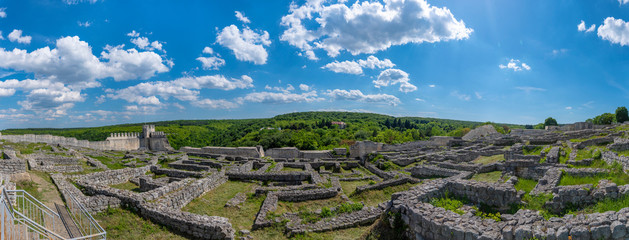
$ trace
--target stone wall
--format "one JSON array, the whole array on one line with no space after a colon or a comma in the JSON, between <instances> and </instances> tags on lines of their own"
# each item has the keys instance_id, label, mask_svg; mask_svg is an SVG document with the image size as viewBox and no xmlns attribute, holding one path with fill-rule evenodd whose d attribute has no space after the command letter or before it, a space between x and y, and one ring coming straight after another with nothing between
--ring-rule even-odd
<instances>
[{"instance_id":1,"label":"stone wall","mask_svg":"<svg viewBox=\"0 0 629 240\"><path fill-rule=\"evenodd\" d=\"M3 154L4 159L0 159L0 173L5 174L14 174L26 172L27 165L25 160L21 159L16 156L15 151L4 149L1 154Z\"/></svg>"},{"instance_id":2,"label":"stone wall","mask_svg":"<svg viewBox=\"0 0 629 240\"><path fill-rule=\"evenodd\" d=\"M230 180L248 180L271 181L296 182L306 181L311 179L311 174L306 172L266 172L262 173L254 172L240 172L230 171L226 173Z\"/></svg>"},{"instance_id":3,"label":"stone wall","mask_svg":"<svg viewBox=\"0 0 629 240\"><path fill-rule=\"evenodd\" d=\"M209 147L197 148L187 147L183 147L179 150L188 153L210 154L219 155L225 155L245 157L258 158L265 156L261 146L257 147L236 147L238 148L230 147L213 147L207 146Z\"/></svg>"},{"instance_id":4,"label":"stone wall","mask_svg":"<svg viewBox=\"0 0 629 240\"><path fill-rule=\"evenodd\" d=\"M625 171L629 170L629 157L623 156L621 156L614 152L610 151L604 151L601 156L604 161L611 165L615 162L616 162L620 163Z\"/></svg>"},{"instance_id":5,"label":"stone wall","mask_svg":"<svg viewBox=\"0 0 629 240\"><path fill-rule=\"evenodd\" d=\"M54 145L62 145L95 149L98 150L116 150L120 151L137 150L139 146L139 139L131 137L127 138L121 138L109 139L105 141L100 141L92 142L85 140L78 140L75 138L68 138L59 136L47 135L42 135L27 134L23 135L0 135L0 139L1 139L13 142L20 142L43 143Z\"/></svg>"},{"instance_id":6,"label":"stone wall","mask_svg":"<svg viewBox=\"0 0 629 240\"><path fill-rule=\"evenodd\" d=\"M335 188L317 188L319 189L302 190L280 191L276 192L278 199L282 201L297 202L313 200L322 199L326 199L334 197L339 193Z\"/></svg>"},{"instance_id":7,"label":"stone wall","mask_svg":"<svg viewBox=\"0 0 629 240\"><path fill-rule=\"evenodd\" d=\"M75 177L76 182L80 184L85 186L94 184L103 185L111 185L123 183L127 181L132 178L139 176L145 175L146 172L150 170L150 166L144 166L146 167L132 168L127 168L115 170L111 170L100 172L92 173Z\"/></svg>"},{"instance_id":8,"label":"stone wall","mask_svg":"<svg viewBox=\"0 0 629 240\"><path fill-rule=\"evenodd\" d=\"M446 186L446 190L456 196L467 198L470 201L477 204L481 203L496 207L500 209L508 209L510 205L519 203L521 201L521 197L515 189L513 184L503 183L492 183L464 180L455 180L453 181L449 181Z\"/></svg>"},{"instance_id":9,"label":"stone wall","mask_svg":"<svg viewBox=\"0 0 629 240\"><path fill-rule=\"evenodd\" d=\"M412 178L406 177L400 177L396 179L391 179L377 183L376 184L359 186L355 189L355 192L358 193L371 190L375 190L382 189L387 187L401 185L409 182L413 182Z\"/></svg>"},{"instance_id":10,"label":"stone wall","mask_svg":"<svg viewBox=\"0 0 629 240\"><path fill-rule=\"evenodd\" d=\"M303 151L298 149L294 147L285 147L283 148L276 148L268 149L264 152L266 157L270 157L274 159L296 159L300 158L305 159L312 159L319 158L317 159L328 158L332 158L333 156L330 150L312 151Z\"/></svg>"},{"instance_id":11,"label":"stone wall","mask_svg":"<svg viewBox=\"0 0 629 240\"><path fill-rule=\"evenodd\" d=\"M370 141L359 141L354 144L354 145L350 146L350 158L362 158L366 157L367 154L382 150L383 146L383 143L379 143Z\"/></svg>"},{"instance_id":12,"label":"stone wall","mask_svg":"<svg viewBox=\"0 0 629 240\"><path fill-rule=\"evenodd\" d=\"M160 175L164 174L168 176L168 177L183 178L193 177L194 178L199 178L203 177L207 175L206 173L198 172L184 171L186 170L171 169L161 168L158 166L156 166L155 165L150 167L151 172Z\"/></svg>"},{"instance_id":13,"label":"stone wall","mask_svg":"<svg viewBox=\"0 0 629 240\"><path fill-rule=\"evenodd\" d=\"M105 210L110 207L120 207L121 201L117 198L100 195L96 196L86 196L74 185L68 181L67 177L60 173L58 174L50 174L51 178L61 194L63 198L69 201L70 197L69 193L76 198L78 202L82 204L89 212L94 213L100 212Z\"/></svg>"}]
</instances>

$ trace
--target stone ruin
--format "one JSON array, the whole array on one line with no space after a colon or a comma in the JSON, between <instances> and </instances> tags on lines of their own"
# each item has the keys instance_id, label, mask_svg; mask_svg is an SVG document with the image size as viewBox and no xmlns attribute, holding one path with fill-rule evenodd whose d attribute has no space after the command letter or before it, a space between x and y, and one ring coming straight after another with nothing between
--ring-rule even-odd
<instances>
[{"instance_id":1,"label":"stone ruin","mask_svg":"<svg viewBox=\"0 0 629 240\"><path fill-rule=\"evenodd\" d=\"M597 182L575 185L562 184L562 178L594 178L629 169L629 158L624 151L629 150L629 133L616 125L603 128L571 131L517 130L505 135L495 133L487 126L471 132L469 137L434 137L429 140L393 145L363 141L352 146L331 151L303 151L293 148L269 149L265 151L260 147L228 148L219 147L187 148L167 153L128 152L118 159L137 159L123 169L107 170L104 164L92 157L94 150L55 149L49 153L38 152L26 155L20 161L11 150L3 150L7 162L13 161L37 170L49 172L61 193L72 192L92 213L123 206L134 209L141 216L191 238L206 239L252 239L252 232L279 226L284 227L286 237L312 232L325 232L368 225L378 221L400 231L404 238L415 239L629 239L629 206L613 211L588 213L579 211L603 201L612 201L626 197L629 192L629 184L621 185L603 177ZM226 211L237 211L250 197L263 199L253 221L246 229L234 225L229 218L189 212L185 206L229 182L246 182L255 186L249 191L238 193L225 203ZM361 204L362 208L306 222L299 212L278 212L282 205L331 200L338 199L344 203ZM372 203L356 200L355 195L395 188L401 189L380 202ZM455 211L434 205L436 199L461 199L465 204ZM103 171L86 174L64 174L64 172L81 172L81 161ZM531 197L545 197L539 209L527 205ZM116 188L116 184L131 183L138 188L132 191ZM525 190L517 187L524 181L534 181L534 188ZM347 190L347 183L364 182L352 190ZM491 174L499 178L488 180L483 178ZM334 206L328 210L335 213L341 206ZM321 214L322 208L312 214ZM497 214L488 218L487 213Z\"/></svg>"}]
</instances>

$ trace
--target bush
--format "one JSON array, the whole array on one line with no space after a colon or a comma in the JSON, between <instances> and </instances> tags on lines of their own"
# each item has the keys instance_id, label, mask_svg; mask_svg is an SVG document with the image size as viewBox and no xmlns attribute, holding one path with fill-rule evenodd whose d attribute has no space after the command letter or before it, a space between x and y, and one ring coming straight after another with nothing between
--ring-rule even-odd
<instances>
[{"instance_id":1,"label":"bush","mask_svg":"<svg viewBox=\"0 0 629 240\"><path fill-rule=\"evenodd\" d=\"M592 155L593 159L597 160L600 159L601 159L602 155L600 150L596 150Z\"/></svg>"},{"instance_id":2,"label":"bush","mask_svg":"<svg viewBox=\"0 0 629 240\"><path fill-rule=\"evenodd\" d=\"M622 106L624 107L618 107L616 110L615 114L616 122L621 123L622 123L629 120L629 113L626 107Z\"/></svg>"},{"instance_id":3,"label":"bush","mask_svg":"<svg viewBox=\"0 0 629 240\"><path fill-rule=\"evenodd\" d=\"M337 207L337 208L336 212L340 214L343 213L349 213L361 210L363 208L363 204L359 203L344 203Z\"/></svg>"},{"instance_id":4,"label":"bush","mask_svg":"<svg viewBox=\"0 0 629 240\"><path fill-rule=\"evenodd\" d=\"M320 217L322 218L331 217L333 214L331 210L327 207L323 207L321 210L321 212Z\"/></svg>"}]
</instances>

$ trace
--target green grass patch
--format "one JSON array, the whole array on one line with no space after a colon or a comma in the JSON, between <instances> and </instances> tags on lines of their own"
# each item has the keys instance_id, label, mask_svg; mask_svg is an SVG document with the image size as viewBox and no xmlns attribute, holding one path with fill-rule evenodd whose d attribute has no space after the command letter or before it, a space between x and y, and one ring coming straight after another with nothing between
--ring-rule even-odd
<instances>
[{"instance_id":1,"label":"green grass patch","mask_svg":"<svg viewBox=\"0 0 629 240\"><path fill-rule=\"evenodd\" d=\"M21 180L16 182L16 188L20 190L23 190L30 194L33 197L38 200L43 200L43 192L39 190L40 188L39 184L36 183L32 181L25 180Z\"/></svg>"},{"instance_id":2,"label":"green grass patch","mask_svg":"<svg viewBox=\"0 0 629 240\"><path fill-rule=\"evenodd\" d=\"M603 137L606 135L601 135L597 136L593 136L588 138L586 138L571 139L568 141L576 143L583 142L587 140L589 140Z\"/></svg>"},{"instance_id":3,"label":"green grass patch","mask_svg":"<svg viewBox=\"0 0 629 240\"><path fill-rule=\"evenodd\" d=\"M576 212L568 212L569 214L584 213L588 214L591 213L603 213L609 211L618 211L624 208L629 207L629 195L625 195L615 199L608 198L598 202L596 204L588 206Z\"/></svg>"},{"instance_id":4,"label":"green grass patch","mask_svg":"<svg viewBox=\"0 0 629 240\"><path fill-rule=\"evenodd\" d=\"M569 160L572 149L567 147L562 147L560 152L559 163L564 164Z\"/></svg>"},{"instance_id":5,"label":"green grass patch","mask_svg":"<svg viewBox=\"0 0 629 240\"><path fill-rule=\"evenodd\" d=\"M622 151L612 151L616 153L620 156L622 156L629 157L629 150L626 150Z\"/></svg>"},{"instance_id":6,"label":"green grass patch","mask_svg":"<svg viewBox=\"0 0 629 240\"><path fill-rule=\"evenodd\" d=\"M128 181L120 184L112 185L110 186L113 188L124 190L128 190L134 192L140 192L140 190L139 186L135 184Z\"/></svg>"},{"instance_id":7,"label":"green grass patch","mask_svg":"<svg viewBox=\"0 0 629 240\"><path fill-rule=\"evenodd\" d=\"M590 146L583 149L581 149L577 150L577 157L576 155L575 161L579 161L585 159L600 159L601 157L601 152L607 150L605 147L597 146Z\"/></svg>"},{"instance_id":8,"label":"green grass patch","mask_svg":"<svg viewBox=\"0 0 629 240\"><path fill-rule=\"evenodd\" d=\"M225 207L226 202L232 198L239 192L250 192L256 184L252 183L236 181L229 181L195 199L181 210L193 213L211 216L220 216L229 218L232 225L237 232L242 229L251 229L257 213L259 210L266 196L255 196L249 193L247 199L242 205L240 209L236 208L231 208Z\"/></svg>"},{"instance_id":9,"label":"green grass patch","mask_svg":"<svg viewBox=\"0 0 629 240\"><path fill-rule=\"evenodd\" d=\"M476 174L469 180L472 180L482 182L496 183L497 182L503 182L507 179L503 179L502 176L502 172L500 171L491 171L493 172L481 173Z\"/></svg>"},{"instance_id":10,"label":"green grass patch","mask_svg":"<svg viewBox=\"0 0 629 240\"><path fill-rule=\"evenodd\" d=\"M524 146L522 150L524 155L535 155L539 156L544 148L543 146L529 147L531 146Z\"/></svg>"},{"instance_id":11,"label":"green grass patch","mask_svg":"<svg viewBox=\"0 0 629 240\"><path fill-rule=\"evenodd\" d=\"M327 199L323 199L307 201L299 202L291 202L279 201L275 213L279 215L290 212L310 213L315 211L319 209L336 207L346 202L339 196L335 196L337 197Z\"/></svg>"},{"instance_id":12,"label":"green grass patch","mask_svg":"<svg viewBox=\"0 0 629 240\"><path fill-rule=\"evenodd\" d=\"M486 156L480 156L476 158L473 162L479 164L479 163L484 165L502 161L506 160L505 159L503 154L496 154L498 155Z\"/></svg>"},{"instance_id":13,"label":"green grass patch","mask_svg":"<svg viewBox=\"0 0 629 240\"><path fill-rule=\"evenodd\" d=\"M304 170L300 168L298 168L288 167L284 167L280 170L286 172L299 172Z\"/></svg>"},{"instance_id":14,"label":"green grass patch","mask_svg":"<svg viewBox=\"0 0 629 240\"><path fill-rule=\"evenodd\" d=\"M446 192L444 197L440 198L433 198L430 203L434 206L443 208L447 210L449 210L458 214L461 215L465 213L464 211L460 209L464 204L461 200L450 198L448 192Z\"/></svg>"},{"instance_id":15,"label":"green grass patch","mask_svg":"<svg viewBox=\"0 0 629 240\"><path fill-rule=\"evenodd\" d=\"M402 167L390 161L384 161L386 162L382 162L380 166L380 169L384 171L389 171L402 169Z\"/></svg>"},{"instance_id":16,"label":"green grass patch","mask_svg":"<svg viewBox=\"0 0 629 240\"><path fill-rule=\"evenodd\" d=\"M518 191L522 190L528 193L532 190L534 189L537 184L537 181L535 180L522 178L518 178L518 182L515 185L515 189Z\"/></svg>"},{"instance_id":17,"label":"green grass patch","mask_svg":"<svg viewBox=\"0 0 629 240\"><path fill-rule=\"evenodd\" d=\"M411 183L407 183L401 185L389 187L383 189L377 190L371 190L362 192L358 194L353 194L349 196L352 201L357 202L363 202L367 206L376 206L381 203L390 200L392 194L398 192L405 191L416 185Z\"/></svg>"},{"instance_id":18,"label":"green grass patch","mask_svg":"<svg viewBox=\"0 0 629 240\"><path fill-rule=\"evenodd\" d=\"M269 168L267 168L265 172L270 172L274 167L275 169L276 163L275 161L271 161L271 164Z\"/></svg>"},{"instance_id":19,"label":"green grass patch","mask_svg":"<svg viewBox=\"0 0 629 240\"><path fill-rule=\"evenodd\" d=\"M591 176L580 177L574 176L570 174L564 173L561 178L559 185L573 185L592 184L595 188L600 180L605 179L612 181L618 185L622 185L629 184L629 175L624 172L621 165L616 162L609 167L610 173L598 174Z\"/></svg>"},{"instance_id":20,"label":"green grass patch","mask_svg":"<svg viewBox=\"0 0 629 240\"><path fill-rule=\"evenodd\" d=\"M358 186L367 185L369 184L369 180L362 180L360 181L340 181L340 184L342 188L344 193L348 196L352 194Z\"/></svg>"},{"instance_id":21,"label":"green grass patch","mask_svg":"<svg viewBox=\"0 0 629 240\"><path fill-rule=\"evenodd\" d=\"M540 214L546 219L557 216L549 212L544 206L545 203L553 198L553 194L549 193L542 194L536 195L531 195L527 192L522 198L523 204L513 205L508 213L512 214L516 213L520 209L527 209L531 210L540 211Z\"/></svg>"},{"instance_id":22,"label":"green grass patch","mask_svg":"<svg viewBox=\"0 0 629 240\"><path fill-rule=\"evenodd\" d=\"M104 156L99 156L87 155L90 157L100 161L110 169L113 170L127 168L121 161L118 161L108 157Z\"/></svg>"},{"instance_id":23,"label":"green grass patch","mask_svg":"<svg viewBox=\"0 0 629 240\"><path fill-rule=\"evenodd\" d=\"M112 239L151 239L164 240L168 239L181 240L188 239L170 231L168 228L154 223L139 216L130 210L115 208L110 208L103 212L93 215L94 217L107 232L107 238Z\"/></svg>"}]
</instances>

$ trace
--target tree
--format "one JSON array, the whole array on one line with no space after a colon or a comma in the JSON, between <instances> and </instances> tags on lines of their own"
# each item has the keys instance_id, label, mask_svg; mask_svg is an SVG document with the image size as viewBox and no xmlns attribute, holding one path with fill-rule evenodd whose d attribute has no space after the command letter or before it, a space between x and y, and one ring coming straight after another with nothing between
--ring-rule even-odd
<instances>
[{"instance_id":1,"label":"tree","mask_svg":"<svg viewBox=\"0 0 629 240\"><path fill-rule=\"evenodd\" d=\"M622 106L624 107L618 107L616 110L615 114L616 122L621 123L622 123L629 120L629 113L626 107Z\"/></svg>"},{"instance_id":2,"label":"tree","mask_svg":"<svg viewBox=\"0 0 629 240\"><path fill-rule=\"evenodd\" d=\"M598 116L593 119L593 124L601 125L605 125L612 124L615 120L615 115L610 113L604 113Z\"/></svg>"},{"instance_id":3,"label":"tree","mask_svg":"<svg viewBox=\"0 0 629 240\"><path fill-rule=\"evenodd\" d=\"M556 126L558 125L556 120L554 118L550 117L549 117L545 120L544 125L545 126Z\"/></svg>"}]
</instances>

